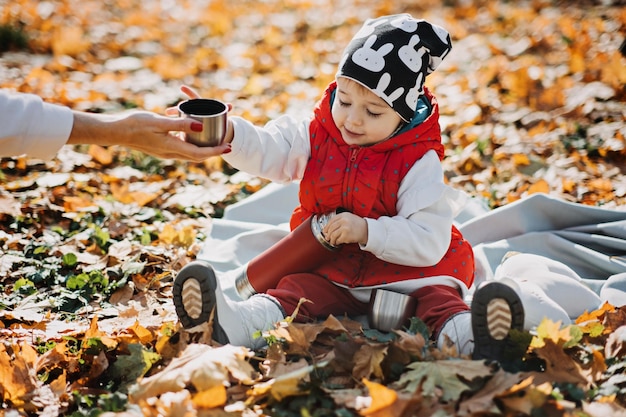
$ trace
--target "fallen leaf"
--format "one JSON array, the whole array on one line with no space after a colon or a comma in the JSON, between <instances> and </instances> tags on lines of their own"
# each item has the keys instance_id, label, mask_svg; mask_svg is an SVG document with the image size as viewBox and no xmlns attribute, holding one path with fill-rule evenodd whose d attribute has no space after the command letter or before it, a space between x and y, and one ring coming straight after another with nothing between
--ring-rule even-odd
<instances>
[{"instance_id":1,"label":"fallen leaf","mask_svg":"<svg viewBox=\"0 0 626 417\"><path fill-rule=\"evenodd\" d=\"M467 384L459 379L460 375L466 380L471 380L475 378L488 376L492 371L481 361L455 360L448 361L418 362L411 363L407 367L408 371L402 374L397 383L406 391L413 392L421 390L424 396L433 396L437 395L437 389L442 390L441 398L445 401L458 400L462 393L469 388Z\"/></svg>"},{"instance_id":2,"label":"fallen leaf","mask_svg":"<svg viewBox=\"0 0 626 417\"><path fill-rule=\"evenodd\" d=\"M385 358L388 350L387 346L383 344L364 344L354 355L354 361L353 376L357 379L369 378L373 377L382 379L384 376L381 365Z\"/></svg>"},{"instance_id":3,"label":"fallen leaf","mask_svg":"<svg viewBox=\"0 0 626 417\"><path fill-rule=\"evenodd\" d=\"M256 373L248 361L253 354L247 348L225 345L217 348L206 345L191 344L184 351L159 373L141 380L131 389L131 396L136 400L146 399L169 392L178 392L190 386L201 392L209 389L217 385L229 385L231 380L245 384L251 384L256 381L257 377Z\"/></svg>"},{"instance_id":4,"label":"fallen leaf","mask_svg":"<svg viewBox=\"0 0 626 417\"><path fill-rule=\"evenodd\" d=\"M398 397L396 391L378 383L369 380L365 378L362 381L367 388L370 396L372 400L370 406L362 410L359 410L359 414L364 416L371 415L391 406L394 404Z\"/></svg>"}]
</instances>

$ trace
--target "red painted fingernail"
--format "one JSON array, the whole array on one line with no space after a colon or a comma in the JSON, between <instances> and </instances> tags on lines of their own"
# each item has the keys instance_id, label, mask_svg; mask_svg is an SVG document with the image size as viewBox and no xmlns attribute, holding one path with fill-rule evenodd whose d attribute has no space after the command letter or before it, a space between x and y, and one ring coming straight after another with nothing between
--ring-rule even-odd
<instances>
[{"instance_id":1,"label":"red painted fingernail","mask_svg":"<svg viewBox=\"0 0 626 417\"><path fill-rule=\"evenodd\" d=\"M203 129L203 124L198 122L193 122L191 125L191 130L195 132L201 132Z\"/></svg>"},{"instance_id":2,"label":"red painted fingernail","mask_svg":"<svg viewBox=\"0 0 626 417\"><path fill-rule=\"evenodd\" d=\"M229 153L232 151L232 148L228 147L230 148L225 149L223 152L224 154Z\"/></svg>"}]
</instances>

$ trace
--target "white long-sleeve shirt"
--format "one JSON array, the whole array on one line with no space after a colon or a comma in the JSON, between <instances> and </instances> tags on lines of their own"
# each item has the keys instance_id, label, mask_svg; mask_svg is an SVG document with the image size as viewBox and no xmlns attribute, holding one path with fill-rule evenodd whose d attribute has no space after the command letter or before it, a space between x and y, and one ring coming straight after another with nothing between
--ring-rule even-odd
<instances>
[{"instance_id":1,"label":"white long-sleeve shirt","mask_svg":"<svg viewBox=\"0 0 626 417\"><path fill-rule=\"evenodd\" d=\"M401 182L398 194L397 216L383 216L377 219L366 218L368 226L368 241L361 248L388 262L412 266L429 266L438 262L448 249L451 237L450 232L455 215L465 202L464 195L445 184L442 166L435 151L429 151L413 166ZM234 137L232 143L232 152L222 155L224 159L233 166L249 173L282 183L301 180L311 153L309 135L309 121L301 121L289 116L283 116L262 127L257 127L239 117L230 117L234 125Z\"/></svg>"},{"instance_id":2,"label":"white long-sleeve shirt","mask_svg":"<svg viewBox=\"0 0 626 417\"><path fill-rule=\"evenodd\" d=\"M45 159L51 159L67 141L70 135L73 123L73 114L69 108L44 102L40 97L31 94L11 93L0 90L0 157L17 156L26 154L30 157Z\"/></svg>"}]
</instances>

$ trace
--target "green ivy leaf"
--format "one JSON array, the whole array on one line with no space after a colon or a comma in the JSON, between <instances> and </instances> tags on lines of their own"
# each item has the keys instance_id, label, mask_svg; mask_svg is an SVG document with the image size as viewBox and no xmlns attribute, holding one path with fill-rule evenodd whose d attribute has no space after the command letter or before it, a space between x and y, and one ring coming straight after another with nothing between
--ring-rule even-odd
<instances>
[{"instance_id":1,"label":"green ivy leaf","mask_svg":"<svg viewBox=\"0 0 626 417\"><path fill-rule=\"evenodd\" d=\"M64 255L63 254L62 260L63 264L67 267L74 267L77 263L77 256L73 253L68 253Z\"/></svg>"},{"instance_id":2,"label":"green ivy leaf","mask_svg":"<svg viewBox=\"0 0 626 417\"><path fill-rule=\"evenodd\" d=\"M36 292L36 289L34 283L30 280L26 278L20 278L15 282L14 286L14 290L15 292L19 292L21 294L30 295Z\"/></svg>"}]
</instances>

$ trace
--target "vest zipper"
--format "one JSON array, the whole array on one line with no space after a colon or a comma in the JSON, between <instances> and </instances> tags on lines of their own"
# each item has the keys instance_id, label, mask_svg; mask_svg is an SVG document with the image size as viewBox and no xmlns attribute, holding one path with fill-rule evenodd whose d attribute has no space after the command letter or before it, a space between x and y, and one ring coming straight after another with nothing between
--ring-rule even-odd
<instances>
[{"instance_id":1,"label":"vest zipper","mask_svg":"<svg viewBox=\"0 0 626 417\"><path fill-rule=\"evenodd\" d=\"M359 147L355 147L351 149L350 161L353 162L355 161L359 152L361 148Z\"/></svg>"},{"instance_id":2,"label":"vest zipper","mask_svg":"<svg viewBox=\"0 0 626 417\"><path fill-rule=\"evenodd\" d=\"M357 159L359 153L361 149L358 145L354 147L351 147L349 156L348 169L348 174L345 179L343 183L343 207L352 207L352 204L348 204L347 200L351 198L350 195L354 185L356 177L356 171L353 166L354 163Z\"/></svg>"}]
</instances>

